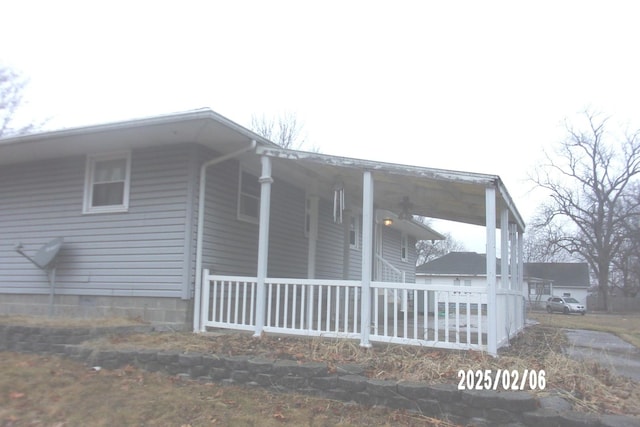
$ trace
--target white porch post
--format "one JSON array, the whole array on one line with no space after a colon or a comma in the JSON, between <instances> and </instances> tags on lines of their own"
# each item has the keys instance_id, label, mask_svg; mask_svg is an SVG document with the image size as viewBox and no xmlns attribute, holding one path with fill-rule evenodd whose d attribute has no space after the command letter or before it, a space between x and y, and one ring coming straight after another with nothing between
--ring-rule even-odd
<instances>
[{"instance_id":1,"label":"white porch post","mask_svg":"<svg viewBox=\"0 0 640 427\"><path fill-rule=\"evenodd\" d=\"M519 269L518 260L520 255L520 251L518 245L517 239L518 237L516 224L511 224L509 229L511 254L510 252L510 268L511 272L510 289L515 290L522 290L518 287Z\"/></svg>"},{"instance_id":2,"label":"white porch post","mask_svg":"<svg viewBox=\"0 0 640 427\"><path fill-rule=\"evenodd\" d=\"M374 210L373 206L374 182L371 171L365 171L363 174L363 208L362 231L362 270L361 315L361 347L372 347L369 340L371 319L371 294L370 287L372 276L373 236L373 218Z\"/></svg>"},{"instance_id":3,"label":"white porch post","mask_svg":"<svg viewBox=\"0 0 640 427\"><path fill-rule=\"evenodd\" d=\"M518 282L518 286L521 290L523 288L524 274L524 266L523 268L524 260L524 237L523 232L519 231L517 233L517 242L518 252L517 250L518 276L517 280Z\"/></svg>"},{"instance_id":4,"label":"white porch post","mask_svg":"<svg viewBox=\"0 0 640 427\"><path fill-rule=\"evenodd\" d=\"M501 241L501 288L506 289L510 289L510 277L509 262L509 223L508 225L509 217L509 212L507 208L502 209L500 219Z\"/></svg>"},{"instance_id":5,"label":"white porch post","mask_svg":"<svg viewBox=\"0 0 640 427\"><path fill-rule=\"evenodd\" d=\"M486 214L486 238L487 252L486 256L487 284L487 345L488 353L493 356L497 356L497 342L496 291L496 191L494 187L487 187L485 192Z\"/></svg>"},{"instance_id":6,"label":"white porch post","mask_svg":"<svg viewBox=\"0 0 640 427\"><path fill-rule=\"evenodd\" d=\"M267 275L268 259L269 233L271 185L273 181L271 174L271 159L266 156L262 156L261 160L262 166L262 173L258 181L261 183L260 204L258 253L257 270L256 316L254 337L261 336L265 321L266 293L265 283Z\"/></svg>"},{"instance_id":7,"label":"white porch post","mask_svg":"<svg viewBox=\"0 0 640 427\"><path fill-rule=\"evenodd\" d=\"M524 239L523 232L517 230L517 262L518 266L517 283L517 288L523 293L524 277L524 267L523 263L524 257ZM526 312L523 306L522 322L523 328L526 323Z\"/></svg>"}]
</instances>

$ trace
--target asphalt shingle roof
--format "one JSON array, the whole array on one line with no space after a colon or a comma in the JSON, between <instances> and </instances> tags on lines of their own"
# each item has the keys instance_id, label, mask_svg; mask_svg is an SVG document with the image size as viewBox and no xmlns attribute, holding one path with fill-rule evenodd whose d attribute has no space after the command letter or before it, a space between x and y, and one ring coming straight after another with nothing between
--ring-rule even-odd
<instances>
[{"instance_id":1,"label":"asphalt shingle roof","mask_svg":"<svg viewBox=\"0 0 640 427\"><path fill-rule=\"evenodd\" d=\"M486 275L486 254L479 254L475 252L450 252L450 253L419 266L416 270L416 274L444 274L477 275ZM497 272L500 272L499 260L497 263Z\"/></svg>"},{"instance_id":2,"label":"asphalt shingle roof","mask_svg":"<svg viewBox=\"0 0 640 427\"><path fill-rule=\"evenodd\" d=\"M587 263L524 263L524 277L553 281L557 286L589 288L589 271ZM437 275L486 275L486 254L479 254L475 252L453 252L416 267L416 274ZM499 258L496 262L496 272L500 275L500 261Z\"/></svg>"},{"instance_id":3,"label":"asphalt shingle roof","mask_svg":"<svg viewBox=\"0 0 640 427\"><path fill-rule=\"evenodd\" d=\"M525 277L537 278L552 281L557 285L561 285L567 287L578 287L585 288L589 287L590 282L588 265L585 263L524 263L524 271Z\"/></svg>"}]
</instances>

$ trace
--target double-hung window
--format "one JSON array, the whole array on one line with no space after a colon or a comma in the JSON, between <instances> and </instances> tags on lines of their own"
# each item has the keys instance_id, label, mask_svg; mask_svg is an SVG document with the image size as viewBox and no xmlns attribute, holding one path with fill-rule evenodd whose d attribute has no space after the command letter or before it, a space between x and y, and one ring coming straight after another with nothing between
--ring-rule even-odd
<instances>
[{"instance_id":1,"label":"double-hung window","mask_svg":"<svg viewBox=\"0 0 640 427\"><path fill-rule=\"evenodd\" d=\"M83 213L127 212L129 204L129 196L131 161L131 152L120 152L107 154L91 155L87 157L85 181L85 187Z\"/></svg>"}]
</instances>

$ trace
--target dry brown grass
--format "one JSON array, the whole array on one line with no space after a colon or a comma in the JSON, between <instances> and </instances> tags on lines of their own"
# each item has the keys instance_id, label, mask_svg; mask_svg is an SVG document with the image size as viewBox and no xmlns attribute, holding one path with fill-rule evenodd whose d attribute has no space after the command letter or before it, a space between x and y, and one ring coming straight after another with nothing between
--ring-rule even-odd
<instances>
[{"instance_id":1,"label":"dry brown grass","mask_svg":"<svg viewBox=\"0 0 640 427\"><path fill-rule=\"evenodd\" d=\"M223 355L253 355L267 358L326 362L331 370L342 364L358 364L364 367L368 376L383 379L402 379L435 383L449 382L457 383L459 370L518 370L521 374L525 370L546 370L547 388L543 391L534 391L541 396L558 393L573 403L575 409L587 412L640 415L637 403L640 399L640 389L637 383L627 379L613 376L610 371L597 364L574 361L563 355L561 349L566 340L560 326L542 325L529 328L496 358L480 352L451 351L417 347L375 344L371 349L361 348L356 341L265 335L257 340L248 333L228 332L210 334L174 333L170 332L114 336L87 343L89 346L115 348L143 348L205 353ZM574 316L552 315L546 322L581 322L582 327L590 319L601 326L606 323L589 314L585 316ZM635 320L627 324L610 318L608 322L634 334Z\"/></svg>"},{"instance_id":2,"label":"dry brown grass","mask_svg":"<svg viewBox=\"0 0 640 427\"><path fill-rule=\"evenodd\" d=\"M566 340L560 329L541 326L535 326L528 329L495 359L482 352L464 351L436 350L430 348L394 345L375 345L370 349L360 347L357 342L344 340L265 335L257 340L248 333L230 332L212 334L170 333L138 334L127 336L115 336L92 342L92 346L114 348L147 348L227 355L253 355L274 359L290 359L302 362L312 361L327 363L332 371L340 364L358 364L364 367L368 376L373 378L420 381L435 383L451 382L457 384L459 370L516 370L522 373L526 370L545 370L547 382L546 389L533 391L541 396L556 392L571 401L576 409L584 412L640 415L637 403L640 398L640 391L633 381L612 375L610 371L594 363L577 362L564 356L561 349Z\"/></svg>"},{"instance_id":3,"label":"dry brown grass","mask_svg":"<svg viewBox=\"0 0 640 427\"><path fill-rule=\"evenodd\" d=\"M62 427L85 426L100 427L123 426L178 426L185 427L208 426L371 426L431 426L452 427L451 423L417 414L377 407L369 408L306 396L290 394L273 394L261 389L189 382L157 373L149 373L128 366L123 369L93 371L79 363L58 358L4 352L0 358L0 426L7 427L29 426L53 426Z\"/></svg>"}]
</instances>

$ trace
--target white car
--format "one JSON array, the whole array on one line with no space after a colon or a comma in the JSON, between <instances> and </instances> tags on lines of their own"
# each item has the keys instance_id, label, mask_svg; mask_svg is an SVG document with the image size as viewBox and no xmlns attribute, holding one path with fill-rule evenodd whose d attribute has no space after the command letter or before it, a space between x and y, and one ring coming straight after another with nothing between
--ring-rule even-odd
<instances>
[{"instance_id":1,"label":"white car","mask_svg":"<svg viewBox=\"0 0 640 427\"><path fill-rule=\"evenodd\" d=\"M563 314L578 313L582 315L586 315L586 307L574 298L570 297L550 297L547 302L546 307L547 312L551 313L555 311L565 313Z\"/></svg>"}]
</instances>

